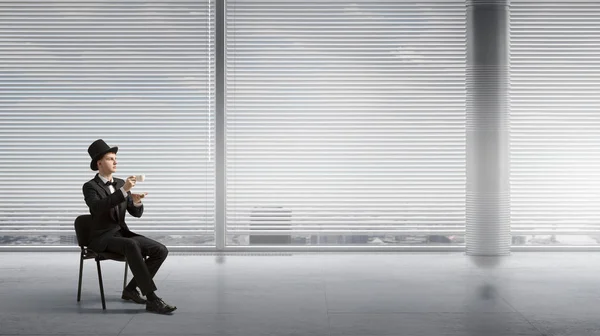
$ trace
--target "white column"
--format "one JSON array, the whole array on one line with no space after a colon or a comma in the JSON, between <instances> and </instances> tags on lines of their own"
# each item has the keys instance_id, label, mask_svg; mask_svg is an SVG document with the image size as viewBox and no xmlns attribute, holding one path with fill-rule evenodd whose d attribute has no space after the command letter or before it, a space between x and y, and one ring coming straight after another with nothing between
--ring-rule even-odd
<instances>
[{"instance_id":1,"label":"white column","mask_svg":"<svg viewBox=\"0 0 600 336\"><path fill-rule=\"evenodd\" d=\"M216 250L221 251L226 248L226 198L225 191L226 185L225 181L226 177L225 170L226 168L225 161L225 94L225 0L216 0L215 5L215 9L216 17L215 22L216 26L215 47L215 84L216 82L215 107L216 113L215 118L216 134L215 132L216 150L215 154L216 166L216 174L215 231Z\"/></svg>"},{"instance_id":2,"label":"white column","mask_svg":"<svg viewBox=\"0 0 600 336\"><path fill-rule=\"evenodd\" d=\"M467 255L480 256L498 256L510 254L511 237L510 231L509 158L509 45L510 0L466 0L467 20L467 74L466 165L466 249Z\"/></svg>"}]
</instances>

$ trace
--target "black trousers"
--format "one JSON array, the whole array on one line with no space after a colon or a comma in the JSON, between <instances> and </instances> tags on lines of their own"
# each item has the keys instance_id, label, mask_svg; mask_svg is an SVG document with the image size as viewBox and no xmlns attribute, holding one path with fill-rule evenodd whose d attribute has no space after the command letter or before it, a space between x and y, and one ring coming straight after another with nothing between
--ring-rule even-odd
<instances>
[{"instance_id":1,"label":"black trousers","mask_svg":"<svg viewBox=\"0 0 600 336\"><path fill-rule=\"evenodd\" d=\"M129 288L139 287L143 295L147 295L150 292L157 291L153 278L164 261L167 258L168 252L167 248L162 244L153 240L143 236L125 237L118 231L115 235L107 240L107 246L106 251L125 255L128 261L130 269L134 276L127 286ZM144 261L145 256L149 257Z\"/></svg>"}]
</instances>

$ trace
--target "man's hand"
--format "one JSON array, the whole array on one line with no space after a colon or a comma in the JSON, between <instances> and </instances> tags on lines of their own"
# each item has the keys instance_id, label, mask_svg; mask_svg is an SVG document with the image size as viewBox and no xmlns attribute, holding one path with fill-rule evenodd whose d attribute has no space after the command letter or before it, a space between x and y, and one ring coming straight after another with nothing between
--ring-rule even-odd
<instances>
[{"instance_id":1,"label":"man's hand","mask_svg":"<svg viewBox=\"0 0 600 336\"><path fill-rule=\"evenodd\" d=\"M140 203L142 198L143 198L149 193L145 192L143 193L135 193L137 194L132 193L131 196L133 200L134 203Z\"/></svg>"},{"instance_id":2,"label":"man's hand","mask_svg":"<svg viewBox=\"0 0 600 336\"><path fill-rule=\"evenodd\" d=\"M124 187L123 187L126 192L128 192L135 186L136 182L136 177L134 176L129 176L126 180Z\"/></svg>"}]
</instances>

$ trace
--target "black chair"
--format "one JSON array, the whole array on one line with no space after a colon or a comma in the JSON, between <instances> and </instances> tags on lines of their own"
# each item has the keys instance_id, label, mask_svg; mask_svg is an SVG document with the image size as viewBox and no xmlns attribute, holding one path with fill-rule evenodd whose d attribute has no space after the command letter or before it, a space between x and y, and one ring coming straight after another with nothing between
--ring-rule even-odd
<instances>
[{"instance_id":1,"label":"black chair","mask_svg":"<svg viewBox=\"0 0 600 336\"><path fill-rule=\"evenodd\" d=\"M107 260L112 260L121 262L125 262L125 268L123 284L123 289L125 289L127 278L128 263L126 257L120 254L105 252L98 253L87 247L90 240L92 215L81 215L76 218L74 225L78 243L81 249L80 259L79 278L77 300L80 303L81 295L83 264L84 260L89 259L95 259L97 267L100 290L103 310L106 310L106 306L104 292L100 261Z\"/></svg>"}]
</instances>

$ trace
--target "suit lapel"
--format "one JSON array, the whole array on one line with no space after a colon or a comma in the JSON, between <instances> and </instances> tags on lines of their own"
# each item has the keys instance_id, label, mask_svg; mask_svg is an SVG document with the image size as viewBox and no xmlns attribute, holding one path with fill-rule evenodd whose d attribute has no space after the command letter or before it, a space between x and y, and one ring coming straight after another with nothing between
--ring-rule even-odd
<instances>
[{"instance_id":1,"label":"suit lapel","mask_svg":"<svg viewBox=\"0 0 600 336\"><path fill-rule=\"evenodd\" d=\"M98 185L99 187L105 191L106 196L110 196L110 189L105 185L97 174L94 179Z\"/></svg>"},{"instance_id":2,"label":"suit lapel","mask_svg":"<svg viewBox=\"0 0 600 336\"><path fill-rule=\"evenodd\" d=\"M111 194L109 187L104 184L100 178L98 174L97 173L94 179L99 186L100 188L104 190L107 197L109 197ZM119 215L120 205L113 207L113 216L116 221L119 222Z\"/></svg>"},{"instance_id":3,"label":"suit lapel","mask_svg":"<svg viewBox=\"0 0 600 336\"><path fill-rule=\"evenodd\" d=\"M127 205L127 202L121 202L117 207L117 214L119 218L123 218L125 214L124 211L123 207ZM115 192L120 192L119 188L120 189L125 184L124 181L120 180L118 180L113 177L114 181L118 182L117 183Z\"/></svg>"}]
</instances>

